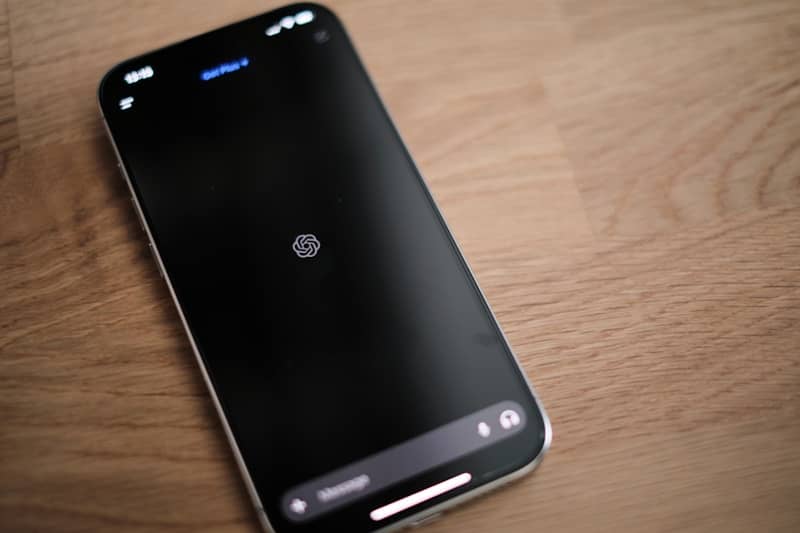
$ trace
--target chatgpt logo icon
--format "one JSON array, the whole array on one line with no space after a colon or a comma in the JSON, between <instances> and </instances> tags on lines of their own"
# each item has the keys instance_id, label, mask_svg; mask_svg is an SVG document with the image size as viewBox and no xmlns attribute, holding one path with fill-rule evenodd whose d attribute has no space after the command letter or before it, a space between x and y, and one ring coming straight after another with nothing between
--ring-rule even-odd
<instances>
[{"instance_id":1,"label":"chatgpt logo icon","mask_svg":"<svg viewBox=\"0 0 800 533\"><path fill-rule=\"evenodd\" d=\"M316 236L312 234L299 234L295 239L292 245L292 249L299 258L310 258L316 256L320 249L321 245Z\"/></svg>"}]
</instances>

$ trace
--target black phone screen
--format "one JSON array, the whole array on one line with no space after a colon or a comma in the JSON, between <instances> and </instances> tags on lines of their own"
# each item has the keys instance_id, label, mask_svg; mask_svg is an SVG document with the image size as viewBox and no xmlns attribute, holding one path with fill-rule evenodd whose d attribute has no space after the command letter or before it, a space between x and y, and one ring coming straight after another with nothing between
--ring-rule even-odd
<instances>
[{"instance_id":1,"label":"black phone screen","mask_svg":"<svg viewBox=\"0 0 800 533\"><path fill-rule=\"evenodd\" d=\"M124 62L108 72L100 87L101 107L168 279L270 525L277 531L346 531L379 529L529 465L545 447L547 423L488 308L338 20L323 7L298 3Z\"/></svg>"}]
</instances>

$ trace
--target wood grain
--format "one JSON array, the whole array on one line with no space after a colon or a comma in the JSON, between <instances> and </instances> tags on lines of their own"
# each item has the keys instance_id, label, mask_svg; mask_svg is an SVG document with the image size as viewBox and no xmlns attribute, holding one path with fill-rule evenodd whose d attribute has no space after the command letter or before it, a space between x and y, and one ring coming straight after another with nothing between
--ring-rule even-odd
<instances>
[{"instance_id":1,"label":"wood grain","mask_svg":"<svg viewBox=\"0 0 800 533\"><path fill-rule=\"evenodd\" d=\"M7 6L3 5L0 8L0 157L5 163L5 153L18 147L17 119L16 115L17 111L14 98L14 74L11 62L11 49L9 25Z\"/></svg>"},{"instance_id":2,"label":"wood grain","mask_svg":"<svg viewBox=\"0 0 800 533\"><path fill-rule=\"evenodd\" d=\"M452 512L427 531L800 531L800 110L800 10L796 1L603 1L335 2L422 171L554 421L554 445L537 474ZM147 251L96 111L95 86L105 69L131 55L266 10L277 2L11 1L0 6L0 421L0 531L257 531L254 515L171 302Z\"/></svg>"},{"instance_id":3,"label":"wood grain","mask_svg":"<svg viewBox=\"0 0 800 533\"><path fill-rule=\"evenodd\" d=\"M721 2L706 10L692 0L679 0L660 10L662 2L646 1L608 3L607 9L592 8L581 2L566 4L564 11L576 30L574 51L545 74L560 129L576 169L576 181L597 230L605 234L646 234L668 230L685 223L704 222L739 211L787 203L796 204L800 195L800 147L796 135L800 128L800 32L800 3L795 1Z\"/></svg>"}]
</instances>

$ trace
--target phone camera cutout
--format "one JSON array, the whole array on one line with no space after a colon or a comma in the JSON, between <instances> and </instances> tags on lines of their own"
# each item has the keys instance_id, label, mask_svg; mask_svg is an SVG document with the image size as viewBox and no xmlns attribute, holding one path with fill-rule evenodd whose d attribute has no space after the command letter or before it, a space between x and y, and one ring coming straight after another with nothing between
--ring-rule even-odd
<instances>
[{"instance_id":1,"label":"phone camera cutout","mask_svg":"<svg viewBox=\"0 0 800 533\"><path fill-rule=\"evenodd\" d=\"M323 29L315 32L313 36L314 41L318 44L323 44L330 40L330 35L328 31Z\"/></svg>"}]
</instances>

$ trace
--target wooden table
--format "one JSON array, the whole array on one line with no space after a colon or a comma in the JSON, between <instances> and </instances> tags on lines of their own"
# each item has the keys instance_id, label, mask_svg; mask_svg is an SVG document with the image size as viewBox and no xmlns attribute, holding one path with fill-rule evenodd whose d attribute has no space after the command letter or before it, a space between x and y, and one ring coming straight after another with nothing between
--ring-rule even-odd
<instances>
[{"instance_id":1,"label":"wooden table","mask_svg":"<svg viewBox=\"0 0 800 533\"><path fill-rule=\"evenodd\" d=\"M340 13L554 422L553 448L536 474L452 513L426 530L433 532L538 531L800 531L800 3L795 0L713 1L411 1L335 2ZM120 59L271 8L275 1L8 1L0 8L0 151L0 529L4 531L256 531L257 523L170 299L145 246L98 115L94 91L103 72Z\"/></svg>"}]
</instances>

